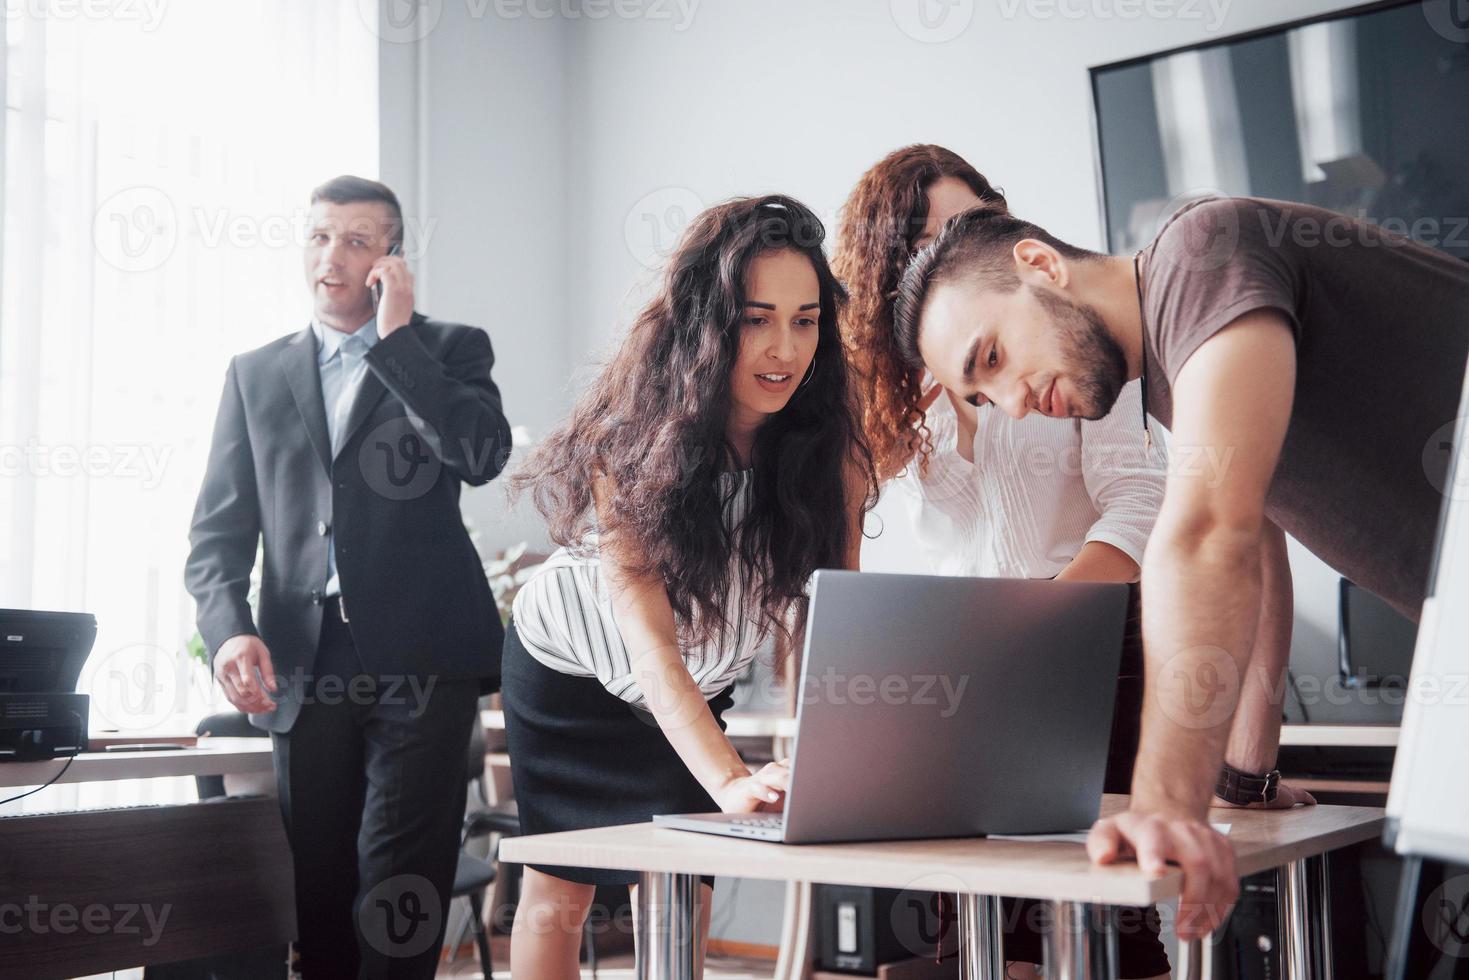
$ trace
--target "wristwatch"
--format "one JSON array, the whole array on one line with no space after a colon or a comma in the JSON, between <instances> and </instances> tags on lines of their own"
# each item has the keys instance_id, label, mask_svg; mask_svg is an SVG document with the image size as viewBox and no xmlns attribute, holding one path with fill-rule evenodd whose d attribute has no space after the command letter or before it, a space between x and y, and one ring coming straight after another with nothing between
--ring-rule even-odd
<instances>
[{"instance_id":1,"label":"wristwatch","mask_svg":"<svg viewBox=\"0 0 1469 980\"><path fill-rule=\"evenodd\" d=\"M1280 770L1274 769L1262 774L1254 774L1243 771L1224 763L1216 782L1214 792L1217 797L1229 803L1241 806L1253 803L1271 803L1276 799L1280 778Z\"/></svg>"}]
</instances>

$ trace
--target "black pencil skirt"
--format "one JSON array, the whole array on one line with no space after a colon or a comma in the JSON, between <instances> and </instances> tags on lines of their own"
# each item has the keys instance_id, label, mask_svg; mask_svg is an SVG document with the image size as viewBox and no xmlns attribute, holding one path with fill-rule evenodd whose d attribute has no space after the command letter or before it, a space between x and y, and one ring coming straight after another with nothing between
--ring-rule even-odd
<instances>
[{"instance_id":1,"label":"black pencil skirt","mask_svg":"<svg viewBox=\"0 0 1469 980\"><path fill-rule=\"evenodd\" d=\"M1108 793L1129 793L1139 740L1144 681L1140 591L1136 583L1130 587L1129 605L1120 664L1104 789ZM1120 978L1147 978L1169 973L1170 965L1160 934L1161 925L1156 905L1143 908L1122 907L1116 911ZM1042 958L1040 928L1045 916L1042 904L1031 900L1004 899L1004 941L1006 959L1040 963Z\"/></svg>"},{"instance_id":2,"label":"black pencil skirt","mask_svg":"<svg viewBox=\"0 0 1469 980\"><path fill-rule=\"evenodd\" d=\"M609 693L596 678L567 675L541 664L525 649L512 622L506 632L502 668L502 693L513 784L523 834L537 834L645 822L656 814L714 812L720 809L685 766L650 713ZM529 865L539 871L564 880L592 885L637 883L636 871ZM708 702L717 722L724 728L723 713L732 703L732 684Z\"/></svg>"}]
</instances>

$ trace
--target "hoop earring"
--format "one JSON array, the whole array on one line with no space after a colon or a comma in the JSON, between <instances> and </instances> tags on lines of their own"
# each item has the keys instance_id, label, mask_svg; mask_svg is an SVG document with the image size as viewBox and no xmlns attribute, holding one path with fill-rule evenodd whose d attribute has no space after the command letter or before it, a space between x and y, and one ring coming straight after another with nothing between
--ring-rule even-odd
<instances>
[{"instance_id":1,"label":"hoop earring","mask_svg":"<svg viewBox=\"0 0 1469 980\"><path fill-rule=\"evenodd\" d=\"M806 386L814 376L816 371L816 363L814 359L807 372L806 376L798 386L798 390Z\"/></svg>"}]
</instances>

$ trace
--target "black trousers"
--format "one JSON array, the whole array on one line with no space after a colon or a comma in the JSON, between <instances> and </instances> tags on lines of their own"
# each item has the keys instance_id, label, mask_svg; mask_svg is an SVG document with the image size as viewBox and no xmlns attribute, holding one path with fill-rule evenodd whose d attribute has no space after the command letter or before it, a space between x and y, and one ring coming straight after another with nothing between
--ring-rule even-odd
<instances>
[{"instance_id":1,"label":"black trousers","mask_svg":"<svg viewBox=\"0 0 1469 980\"><path fill-rule=\"evenodd\" d=\"M304 980L335 978L433 978L438 962L457 862L467 786L467 751L478 700L478 680L423 676L411 678L365 675L336 601L329 601L305 703L290 732L272 734L280 803L293 857L299 957Z\"/></svg>"}]
</instances>

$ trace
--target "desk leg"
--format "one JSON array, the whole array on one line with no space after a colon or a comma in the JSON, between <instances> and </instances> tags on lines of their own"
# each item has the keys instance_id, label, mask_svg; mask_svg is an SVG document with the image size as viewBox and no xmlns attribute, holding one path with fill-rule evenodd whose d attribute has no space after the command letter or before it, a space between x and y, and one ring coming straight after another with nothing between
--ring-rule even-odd
<instances>
[{"instance_id":1,"label":"desk leg","mask_svg":"<svg viewBox=\"0 0 1469 980\"><path fill-rule=\"evenodd\" d=\"M789 880L786 884L780 947L773 980L809 980L812 970L814 931L813 890L811 882Z\"/></svg>"},{"instance_id":2,"label":"desk leg","mask_svg":"<svg viewBox=\"0 0 1469 980\"><path fill-rule=\"evenodd\" d=\"M1317 964L1319 977L1329 980L1334 977L1330 879L1329 874L1329 855L1324 853L1306 860L1308 871L1311 875L1313 907L1310 914L1315 925L1313 961Z\"/></svg>"},{"instance_id":3,"label":"desk leg","mask_svg":"<svg viewBox=\"0 0 1469 980\"><path fill-rule=\"evenodd\" d=\"M1331 933L1329 881L1326 854L1290 862L1278 870L1279 927L1281 935L1281 961L1285 980L1329 980L1332 976Z\"/></svg>"},{"instance_id":4,"label":"desk leg","mask_svg":"<svg viewBox=\"0 0 1469 980\"><path fill-rule=\"evenodd\" d=\"M1116 980L1118 973L1118 954L1115 916L1111 906L1054 900L1049 903L1051 926L1043 938L1044 966L1048 980Z\"/></svg>"},{"instance_id":5,"label":"desk leg","mask_svg":"<svg viewBox=\"0 0 1469 980\"><path fill-rule=\"evenodd\" d=\"M640 980L693 980L698 946L696 908L695 900L700 883L696 875L653 872L641 872L637 891L638 919L636 958L636 977Z\"/></svg>"},{"instance_id":6,"label":"desk leg","mask_svg":"<svg viewBox=\"0 0 1469 980\"><path fill-rule=\"evenodd\" d=\"M1003 950L1003 911L1000 897L960 893L958 897L958 930L961 980L1004 980L1005 974Z\"/></svg>"}]
</instances>

